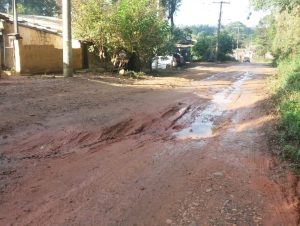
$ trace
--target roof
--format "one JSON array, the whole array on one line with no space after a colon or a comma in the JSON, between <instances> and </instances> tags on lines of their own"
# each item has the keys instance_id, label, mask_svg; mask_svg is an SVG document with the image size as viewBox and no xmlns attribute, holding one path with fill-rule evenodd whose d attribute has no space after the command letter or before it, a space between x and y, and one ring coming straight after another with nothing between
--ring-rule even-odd
<instances>
[{"instance_id":1,"label":"roof","mask_svg":"<svg viewBox=\"0 0 300 226\"><path fill-rule=\"evenodd\" d=\"M191 48L195 45L191 44L176 44L176 47L179 48Z\"/></svg>"},{"instance_id":2,"label":"roof","mask_svg":"<svg viewBox=\"0 0 300 226\"><path fill-rule=\"evenodd\" d=\"M41 16L31 15L18 15L18 24L22 26L24 26L43 31L54 33L61 35L62 33L62 19L54 17ZM0 19L2 18L6 20L11 22L13 21L13 17L12 15L4 14L0 14Z\"/></svg>"},{"instance_id":3,"label":"roof","mask_svg":"<svg viewBox=\"0 0 300 226\"><path fill-rule=\"evenodd\" d=\"M5 20L9 19L5 16L1 14L0 15L0 19Z\"/></svg>"}]
</instances>

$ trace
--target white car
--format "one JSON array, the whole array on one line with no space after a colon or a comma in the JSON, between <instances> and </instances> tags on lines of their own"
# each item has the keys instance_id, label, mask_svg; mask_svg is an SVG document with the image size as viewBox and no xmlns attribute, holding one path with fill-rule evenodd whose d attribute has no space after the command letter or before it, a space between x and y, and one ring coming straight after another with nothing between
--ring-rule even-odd
<instances>
[{"instance_id":1,"label":"white car","mask_svg":"<svg viewBox=\"0 0 300 226\"><path fill-rule=\"evenodd\" d=\"M152 69L164 69L172 67L176 67L177 66L177 62L175 57L171 56L157 56L153 58L152 63Z\"/></svg>"}]
</instances>

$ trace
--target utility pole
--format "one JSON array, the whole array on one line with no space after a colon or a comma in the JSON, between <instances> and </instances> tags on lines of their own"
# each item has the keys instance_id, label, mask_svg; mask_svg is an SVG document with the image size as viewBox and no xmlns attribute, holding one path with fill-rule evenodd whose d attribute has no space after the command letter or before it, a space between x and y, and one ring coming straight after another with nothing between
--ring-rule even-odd
<instances>
[{"instance_id":1,"label":"utility pole","mask_svg":"<svg viewBox=\"0 0 300 226\"><path fill-rule=\"evenodd\" d=\"M20 36L18 27L18 23L17 4L17 0L12 0L13 19L13 22L14 32L7 35L13 38L12 40L13 50L14 66L14 70L16 74L20 74L22 70L21 65L22 67L21 60L21 44L22 46L21 39L22 39Z\"/></svg>"},{"instance_id":2,"label":"utility pole","mask_svg":"<svg viewBox=\"0 0 300 226\"><path fill-rule=\"evenodd\" d=\"M239 58L239 52L238 54L239 50L239 46L240 34L240 27L238 27L240 26L236 27L237 31L236 46L236 55L235 53L236 56L235 57L237 61Z\"/></svg>"},{"instance_id":3,"label":"utility pole","mask_svg":"<svg viewBox=\"0 0 300 226\"><path fill-rule=\"evenodd\" d=\"M240 27L237 27L238 32L237 35L237 49L239 49L239 45L240 33Z\"/></svg>"},{"instance_id":4,"label":"utility pole","mask_svg":"<svg viewBox=\"0 0 300 226\"><path fill-rule=\"evenodd\" d=\"M230 4L230 2L220 1L218 2L214 2L212 3L219 4L220 4L220 10L218 24L217 36L216 51L215 58L215 62L217 62L219 54L219 48L220 36L221 22L222 16L222 12L223 4Z\"/></svg>"},{"instance_id":5,"label":"utility pole","mask_svg":"<svg viewBox=\"0 0 300 226\"><path fill-rule=\"evenodd\" d=\"M17 13L16 0L13 0L13 13L14 27L14 33L17 35L19 33L18 28L18 17Z\"/></svg>"},{"instance_id":6,"label":"utility pole","mask_svg":"<svg viewBox=\"0 0 300 226\"><path fill-rule=\"evenodd\" d=\"M73 75L72 58L72 44L71 25L71 0L62 0L62 8L63 28L63 73L65 77L70 77Z\"/></svg>"}]
</instances>

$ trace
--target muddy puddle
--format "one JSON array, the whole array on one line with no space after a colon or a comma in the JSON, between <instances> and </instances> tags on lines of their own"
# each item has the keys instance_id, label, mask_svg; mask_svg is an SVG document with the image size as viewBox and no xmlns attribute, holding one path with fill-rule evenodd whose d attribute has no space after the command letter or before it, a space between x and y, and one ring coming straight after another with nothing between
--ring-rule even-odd
<instances>
[{"instance_id":1,"label":"muddy puddle","mask_svg":"<svg viewBox=\"0 0 300 226\"><path fill-rule=\"evenodd\" d=\"M216 127L215 123L218 118L228 109L229 105L237 99L236 94L240 91L242 84L246 81L251 79L252 75L248 72L247 72L240 75L237 80L232 85L213 95L212 99L205 109L198 113L198 114L195 118L194 122L188 127L174 134L178 139L192 139L194 140L206 138L213 136L216 131ZM210 80L213 78L211 77L208 79Z\"/></svg>"}]
</instances>

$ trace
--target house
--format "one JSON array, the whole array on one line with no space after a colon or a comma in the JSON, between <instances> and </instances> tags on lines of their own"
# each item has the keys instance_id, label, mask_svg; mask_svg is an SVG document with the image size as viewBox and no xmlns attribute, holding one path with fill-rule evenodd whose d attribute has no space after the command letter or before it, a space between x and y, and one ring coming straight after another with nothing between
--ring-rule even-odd
<instances>
[{"instance_id":1,"label":"house","mask_svg":"<svg viewBox=\"0 0 300 226\"><path fill-rule=\"evenodd\" d=\"M0 14L0 55L1 67L22 74L51 73L62 72L63 68L62 24L62 20L58 18L41 16L25 15L19 16L18 18L19 38L14 33L13 20L11 16L6 14ZM87 47L83 44L76 40L72 40L73 54L73 69L79 69L86 68L88 63L87 58Z\"/></svg>"}]
</instances>

